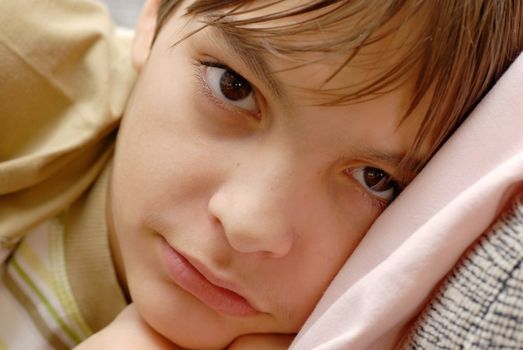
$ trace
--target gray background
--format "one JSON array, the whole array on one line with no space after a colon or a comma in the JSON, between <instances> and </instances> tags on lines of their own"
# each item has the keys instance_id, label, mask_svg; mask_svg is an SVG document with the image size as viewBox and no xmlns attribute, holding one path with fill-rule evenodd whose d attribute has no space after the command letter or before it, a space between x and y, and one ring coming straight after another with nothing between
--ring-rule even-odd
<instances>
[{"instance_id":1,"label":"gray background","mask_svg":"<svg viewBox=\"0 0 523 350\"><path fill-rule=\"evenodd\" d=\"M106 3L109 8L116 23L119 25L131 28L134 28L136 22L138 17L139 12L145 0L102 0L100 1Z\"/></svg>"}]
</instances>

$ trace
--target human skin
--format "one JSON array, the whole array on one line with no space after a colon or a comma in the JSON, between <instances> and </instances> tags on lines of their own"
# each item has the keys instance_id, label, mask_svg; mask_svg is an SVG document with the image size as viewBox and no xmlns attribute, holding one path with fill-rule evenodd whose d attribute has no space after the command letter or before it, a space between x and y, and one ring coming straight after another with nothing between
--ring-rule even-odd
<instances>
[{"instance_id":1,"label":"human skin","mask_svg":"<svg viewBox=\"0 0 523 350\"><path fill-rule=\"evenodd\" d=\"M370 189L365 176L372 167L393 174L398 166L382 155L405 155L414 139L425 106L421 104L406 121L400 124L411 94L411 85L406 83L390 93L358 104L338 106L320 106L309 103L318 96L301 88L317 89L336 68L337 57L289 70L294 61L269 56L267 60L284 87L285 102L268 87L208 28L173 45L200 25L179 11L169 19L151 48L158 0L149 0L142 14L133 51L134 62L140 74L126 111L119 134L110 185L108 218L113 252L120 277L138 312L147 325L174 344L191 349L222 349L239 337L251 334L296 334L330 282L376 218L392 199L392 189ZM255 92L239 100L226 99L218 84L226 71L215 64L225 64L252 84ZM347 68L327 85L334 88L349 80L364 79L365 73ZM288 1L280 6L292 6L294 1Z\"/></svg>"},{"instance_id":2,"label":"human skin","mask_svg":"<svg viewBox=\"0 0 523 350\"><path fill-rule=\"evenodd\" d=\"M134 304L129 304L107 327L93 335L76 347L75 350L145 350L185 350L172 343L151 328L138 313ZM227 350L284 350L288 348L294 338L290 335L264 334L249 334L236 338L233 342L227 346Z\"/></svg>"},{"instance_id":3,"label":"human skin","mask_svg":"<svg viewBox=\"0 0 523 350\"><path fill-rule=\"evenodd\" d=\"M117 350L129 350L138 349L157 350L181 350L166 339L158 334L144 322L132 304L122 311L112 323L99 332L90 337L73 350L91 350L95 349L100 350L106 349Z\"/></svg>"}]
</instances>

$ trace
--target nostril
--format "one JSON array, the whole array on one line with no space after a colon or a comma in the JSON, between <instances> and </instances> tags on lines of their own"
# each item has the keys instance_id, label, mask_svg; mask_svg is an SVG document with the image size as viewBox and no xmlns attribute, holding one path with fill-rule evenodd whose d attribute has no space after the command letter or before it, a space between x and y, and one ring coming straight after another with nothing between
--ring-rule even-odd
<instances>
[{"instance_id":1,"label":"nostril","mask_svg":"<svg viewBox=\"0 0 523 350\"><path fill-rule=\"evenodd\" d=\"M216 230L233 250L243 253L264 253L272 257L283 257L289 253L294 243L294 233L286 223L286 218L275 219L270 217L239 215L222 215L219 217L213 216L212 220Z\"/></svg>"},{"instance_id":2,"label":"nostril","mask_svg":"<svg viewBox=\"0 0 523 350\"><path fill-rule=\"evenodd\" d=\"M238 226L225 228L225 236L231 247L235 250L242 253L262 253L273 258L282 257L288 254L292 247L294 238L291 232L284 229L280 229L276 230L268 227L264 228L260 226L252 226L244 225L242 229L238 224Z\"/></svg>"},{"instance_id":3,"label":"nostril","mask_svg":"<svg viewBox=\"0 0 523 350\"><path fill-rule=\"evenodd\" d=\"M262 251L262 247L261 242L257 241L255 237L246 233L237 232L233 232L229 230L230 231L226 231L226 235L229 243L233 249L239 252L246 253L253 253Z\"/></svg>"}]
</instances>

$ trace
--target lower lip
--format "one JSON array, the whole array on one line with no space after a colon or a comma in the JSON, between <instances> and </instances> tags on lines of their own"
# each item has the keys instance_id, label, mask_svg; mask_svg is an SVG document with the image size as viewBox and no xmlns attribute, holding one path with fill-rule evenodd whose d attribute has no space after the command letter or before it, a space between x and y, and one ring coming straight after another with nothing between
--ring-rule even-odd
<instances>
[{"instance_id":1,"label":"lower lip","mask_svg":"<svg viewBox=\"0 0 523 350\"><path fill-rule=\"evenodd\" d=\"M251 306L247 300L233 291L217 286L211 283L193 266L182 256L178 253L163 239L163 250L167 268L171 278L175 283L211 308L219 312L232 316L241 317L252 316L260 313Z\"/></svg>"}]
</instances>

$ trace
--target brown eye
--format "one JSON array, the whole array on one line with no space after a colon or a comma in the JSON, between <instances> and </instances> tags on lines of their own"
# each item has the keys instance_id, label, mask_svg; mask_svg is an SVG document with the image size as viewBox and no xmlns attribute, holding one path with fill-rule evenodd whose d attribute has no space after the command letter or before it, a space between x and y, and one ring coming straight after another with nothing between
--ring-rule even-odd
<instances>
[{"instance_id":1,"label":"brown eye","mask_svg":"<svg viewBox=\"0 0 523 350\"><path fill-rule=\"evenodd\" d=\"M256 99L255 92L250 82L240 75L227 67L216 63L204 63L206 66L204 79L210 89L216 98L224 102L244 110L254 113L258 113L258 105Z\"/></svg>"},{"instance_id":2,"label":"brown eye","mask_svg":"<svg viewBox=\"0 0 523 350\"><path fill-rule=\"evenodd\" d=\"M368 187L374 191L384 191L390 188L390 178L387 173L380 169L370 167L366 167L363 174L365 183Z\"/></svg>"},{"instance_id":3,"label":"brown eye","mask_svg":"<svg viewBox=\"0 0 523 350\"><path fill-rule=\"evenodd\" d=\"M242 100L250 96L253 91L252 87L248 81L241 76L229 70L225 70L221 76L220 83L220 89L223 95L230 100L235 101Z\"/></svg>"},{"instance_id":4,"label":"brown eye","mask_svg":"<svg viewBox=\"0 0 523 350\"><path fill-rule=\"evenodd\" d=\"M356 181L370 193L374 196L387 201L392 201L399 191L400 187L388 173L380 169L371 167L359 167L350 170L348 173L353 176Z\"/></svg>"}]
</instances>

